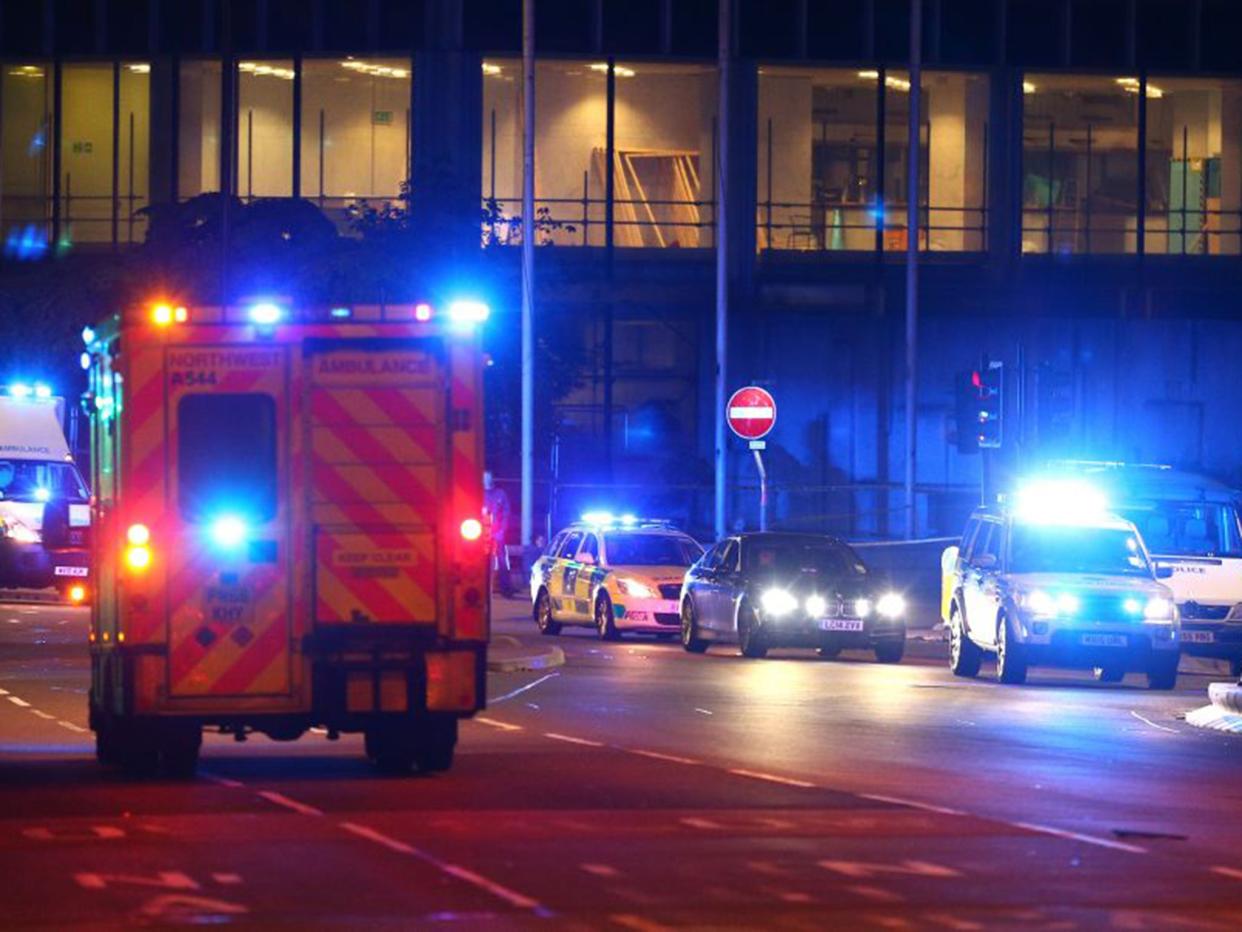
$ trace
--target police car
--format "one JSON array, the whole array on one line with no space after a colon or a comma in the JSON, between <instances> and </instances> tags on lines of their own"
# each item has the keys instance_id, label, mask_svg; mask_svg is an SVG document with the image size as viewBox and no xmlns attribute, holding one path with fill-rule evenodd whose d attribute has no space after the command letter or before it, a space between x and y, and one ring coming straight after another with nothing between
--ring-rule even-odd
<instances>
[{"instance_id":1,"label":"police car","mask_svg":"<svg viewBox=\"0 0 1242 932\"><path fill-rule=\"evenodd\" d=\"M1093 669L1102 682L1120 682L1127 672L1145 672L1150 689L1172 689L1176 682L1181 638L1173 592L1159 581L1170 573L1155 568L1135 525L1107 511L1104 500L1093 488L1076 483L1033 483L1016 496L1013 504L975 510L958 545L944 553L946 618L950 635L950 667L957 676L974 677L986 655L995 654L998 680L1020 685L1032 665Z\"/></svg>"},{"instance_id":2,"label":"police car","mask_svg":"<svg viewBox=\"0 0 1242 932\"><path fill-rule=\"evenodd\" d=\"M601 640L616 640L624 631L676 635L680 625L679 601L685 570L701 556L704 550L693 538L665 523L599 513L591 514L557 534L532 568L530 584L534 621L545 636L559 634L564 625L594 626Z\"/></svg>"}]
</instances>

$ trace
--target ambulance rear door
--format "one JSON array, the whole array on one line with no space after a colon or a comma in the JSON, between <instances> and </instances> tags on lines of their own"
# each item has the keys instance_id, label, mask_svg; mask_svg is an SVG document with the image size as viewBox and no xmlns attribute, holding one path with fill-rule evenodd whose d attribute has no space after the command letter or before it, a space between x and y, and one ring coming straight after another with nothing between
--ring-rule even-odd
<instances>
[{"instance_id":1,"label":"ambulance rear door","mask_svg":"<svg viewBox=\"0 0 1242 932\"><path fill-rule=\"evenodd\" d=\"M289 347L274 343L166 347L166 400L165 419L169 499L165 523L152 531L152 571L162 573L168 616L168 692L173 699L243 697L261 706L264 696L278 701L292 693L293 636L291 610L292 537L289 477L293 448L290 442Z\"/></svg>"}]
</instances>

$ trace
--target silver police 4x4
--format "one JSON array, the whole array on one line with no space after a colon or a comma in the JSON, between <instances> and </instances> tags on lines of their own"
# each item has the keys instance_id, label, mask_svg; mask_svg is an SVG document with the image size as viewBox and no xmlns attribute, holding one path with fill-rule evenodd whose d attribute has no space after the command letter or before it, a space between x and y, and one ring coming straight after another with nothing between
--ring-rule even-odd
<instances>
[{"instance_id":1,"label":"silver police 4x4","mask_svg":"<svg viewBox=\"0 0 1242 932\"><path fill-rule=\"evenodd\" d=\"M1145 672L1151 689L1172 689L1176 682L1180 648L1179 622L1171 590L1157 580L1168 575L1155 569L1138 532L1132 523L1096 508L978 508L971 517L959 545L944 554L945 605L951 640L950 667L957 676L975 677L986 654L995 654L998 679L1003 683L1022 684L1031 665L1093 669L1102 682L1120 682L1127 672Z\"/></svg>"}]
</instances>

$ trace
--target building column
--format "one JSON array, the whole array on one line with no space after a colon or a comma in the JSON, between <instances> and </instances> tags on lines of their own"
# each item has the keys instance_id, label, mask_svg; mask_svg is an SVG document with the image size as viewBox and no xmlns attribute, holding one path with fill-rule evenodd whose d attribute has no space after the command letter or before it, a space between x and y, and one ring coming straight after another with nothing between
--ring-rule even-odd
<instances>
[{"instance_id":1,"label":"building column","mask_svg":"<svg viewBox=\"0 0 1242 932\"><path fill-rule=\"evenodd\" d=\"M987 166L988 250L993 265L1003 268L1019 257L1021 249L1021 222L1022 136L1023 104L1021 75L998 67L990 75Z\"/></svg>"},{"instance_id":2,"label":"building column","mask_svg":"<svg viewBox=\"0 0 1242 932\"><path fill-rule=\"evenodd\" d=\"M169 56L152 58L149 88L150 123L149 152L149 201L152 205L172 203L177 197L178 146L176 120L178 83L177 60Z\"/></svg>"}]
</instances>

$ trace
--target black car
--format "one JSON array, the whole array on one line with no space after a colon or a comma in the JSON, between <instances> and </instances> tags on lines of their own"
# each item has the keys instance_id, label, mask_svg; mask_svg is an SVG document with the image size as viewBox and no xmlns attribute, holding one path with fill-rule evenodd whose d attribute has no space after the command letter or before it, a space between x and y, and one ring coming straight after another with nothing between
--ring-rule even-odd
<instances>
[{"instance_id":1,"label":"black car","mask_svg":"<svg viewBox=\"0 0 1242 932\"><path fill-rule=\"evenodd\" d=\"M845 542L829 536L785 533L749 533L721 540L688 569L681 596L681 641L687 652L703 653L712 642L738 643L744 656L758 658L774 647L816 647L822 657L831 658L847 647L873 650L879 662L896 663L903 657L906 632L904 598L886 589L875 580L859 557Z\"/></svg>"}]
</instances>

